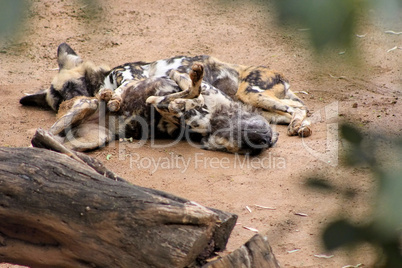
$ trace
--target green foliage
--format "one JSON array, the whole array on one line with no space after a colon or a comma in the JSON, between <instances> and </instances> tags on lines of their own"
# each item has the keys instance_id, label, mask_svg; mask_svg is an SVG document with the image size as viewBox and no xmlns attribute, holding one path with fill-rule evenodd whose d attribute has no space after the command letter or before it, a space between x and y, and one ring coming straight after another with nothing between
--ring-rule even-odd
<instances>
[{"instance_id":1,"label":"green foliage","mask_svg":"<svg viewBox=\"0 0 402 268\"><path fill-rule=\"evenodd\" d=\"M350 223L346 220L337 220L329 225L326 229L323 234L323 239L325 247L329 250L333 250L339 247L349 244L358 243L356 242L364 241L365 236L365 232L363 227L357 227Z\"/></svg>"},{"instance_id":2,"label":"green foliage","mask_svg":"<svg viewBox=\"0 0 402 268\"><path fill-rule=\"evenodd\" d=\"M359 130L350 125L342 125L341 130L342 137L350 144L346 158L346 163L350 166L365 165L370 167L373 176L378 184L377 191L375 194L375 206L372 215L367 215L366 224L362 225L357 225L350 222L347 218L343 219L339 219L329 224L325 230L322 237L325 247L329 250L333 250L340 247L348 245L355 245L361 242L368 242L382 249L384 256L378 255L378 262L382 262L385 267L402 267L402 254L400 241L402 237L402 156L402 141L372 134L363 135ZM307 181L307 186L320 190L339 192L341 191L325 179L319 178L314 178ZM382 156L377 152L386 152L387 157ZM349 198L346 192L344 197Z\"/></svg>"},{"instance_id":3,"label":"green foliage","mask_svg":"<svg viewBox=\"0 0 402 268\"><path fill-rule=\"evenodd\" d=\"M363 143L364 138L362 134L357 129L350 125L345 124L341 126L341 136L351 145L351 149L346 156L346 164L350 166L367 165L374 167L376 163L375 154L376 147L377 143L375 142L369 142Z\"/></svg>"},{"instance_id":4,"label":"green foliage","mask_svg":"<svg viewBox=\"0 0 402 268\"><path fill-rule=\"evenodd\" d=\"M341 127L341 135L349 142L357 146L359 146L360 145L363 138L362 134L356 129L350 125L346 125L346 124Z\"/></svg>"},{"instance_id":5,"label":"green foliage","mask_svg":"<svg viewBox=\"0 0 402 268\"><path fill-rule=\"evenodd\" d=\"M306 186L317 189L321 191L333 191L335 187L326 180L322 178L309 178L306 183Z\"/></svg>"},{"instance_id":6,"label":"green foliage","mask_svg":"<svg viewBox=\"0 0 402 268\"><path fill-rule=\"evenodd\" d=\"M2 0L0 7L0 37L10 34L15 33L18 29L23 20L23 12L28 8L27 1L21 0Z\"/></svg>"},{"instance_id":7,"label":"green foliage","mask_svg":"<svg viewBox=\"0 0 402 268\"><path fill-rule=\"evenodd\" d=\"M356 23L355 18L356 8L355 1L349 0L281 0L276 1L279 11L281 21L291 21L299 23L310 30L310 36L312 43L316 48L321 49L329 44L333 44L345 46L351 46L352 38Z\"/></svg>"}]
</instances>

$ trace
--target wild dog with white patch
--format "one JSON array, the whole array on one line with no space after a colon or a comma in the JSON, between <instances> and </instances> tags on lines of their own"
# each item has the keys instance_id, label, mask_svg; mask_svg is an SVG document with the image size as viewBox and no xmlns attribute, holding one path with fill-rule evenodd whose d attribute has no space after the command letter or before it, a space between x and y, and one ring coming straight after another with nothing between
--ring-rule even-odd
<instances>
[{"instance_id":1,"label":"wild dog with white patch","mask_svg":"<svg viewBox=\"0 0 402 268\"><path fill-rule=\"evenodd\" d=\"M254 111L235 101L215 87L203 81L204 69L201 64L195 64L190 71L190 80L187 75L181 74L176 71L171 72L171 77L155 75L150 77L144 76L146 65L137 65L144 69L140 72L129 71L133 79L128 80L127 67L120 69L113 69L110 74L117 70L119 74L116 78L121 80L117 82L119 94L118 109L105 109L116 99L111 99L112 94L117 93L103 88L101 93L92 97L87 95L94 94L93 86L99 82L98 75L104 72L107 68L98 68L94 69L92 64L82 62L75 52L69 47L62 45L58 51L59 74L55 78L50 90L29 96L21 99L21 104L44 104L43 98L53 100L46 103L58 112L58 119L48 132L54 136L67 147L79 151L91 150L102 146L112 140L124 137L143 138L155 138L167 134L171 136L186 135L191 131L203 135L202 148L244 154L257 154L272 146L277 141L277 133L273 133L266 119ZM110 75L105 78L112 84L118 80L113 81ZM168 63L165 67L169 68ZM152 107L156 108L155 112Z\"/></svg>"},{"instance_id":2,"label":"wild dog with white patch","mask_svg":"<svg viewBox=\"0 0 402 268\"><path fill-rule=\"evenodd\" d=\"M190 80L185 76L174 70L170 72L170 78L176 82L180 87L185 90L163 96L154 96L148 97L146 102L152 104L161 115L165 118L175 118L183 120L186 127L190 130L204 135L201 142L204 149L225 151L235 153L241 153L258 154L265 149L273 146L277 142L278 134L272 131L268 123L262 116L251 109L234 100L210 84L203 82L204 68L202 64L194 63L190 72Z\"/></svg>"},{"instance_id":3,"label":"wild dog with white patch","mask_svg":"<svg viewBox=\"0 0 402 268\"><path fill-rule=\"evenodd\" d=\"M48 106L57 111L61 102L77 96L94 96L100 91L103 98L108 101L108 110L113 111L119 111L123 92L127 84L134 81L139 81L153 77L167 77L172 69L182 73L189 73L193 64L197 62L204 65L204 81L217 88L235 100L239 100L244 103L260 109L262 115L271 123L288 125L288 135L297 135L303 137L309 137L312 133L307 116L308 107L289 88L289 83L283 75L263 66L248 66L226 63L205 55L192 57L182 56L151 62L137 62L127 63L109 70L105 67L95 65L89 62L84 62L67 44L63 43L58 47L58 60L60 71L53 81L50 89L26 96L19 101L25 105L33 105Z\"/></svg>"}]
</instances>

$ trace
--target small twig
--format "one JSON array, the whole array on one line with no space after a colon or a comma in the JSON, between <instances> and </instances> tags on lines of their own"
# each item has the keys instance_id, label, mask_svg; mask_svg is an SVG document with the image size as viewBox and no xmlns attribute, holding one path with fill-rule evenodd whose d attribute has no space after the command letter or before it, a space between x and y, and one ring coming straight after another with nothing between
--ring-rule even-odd
<instances>
[{"instance_id":1,"label":"small twig","mask_svg":"<svg viewBox=\"0 0 402 268\"><path fill-rule=\"evenodd\" d=\"M249 206L246 206L246 208L251 214L252 211Z\"/></svg>"},{"instance_id":2,"label":"small twig","mask_svg":"<svg viewBox=\"0 0 402 268\"><path fill-rule=\"evenodd\" d=\"M295 249L293 250L287 251L287 253L290 253L288 254L293 253L301 250L299 249Z\"/></svg>"},{"instance_id":3,"label":"small twig","mask_svg":"<svg viewBox=\"0 0 402 268\"><path fill-rule=\"evenodd\" d=\"M398 35L402 34L402 32L396 32L391 30L387 30L386 32L385 30L385 33L390 34Z\"/></svg>"},{"instance_id":4,"label":"small twig","mask_svg":"<svg viewBox=\"0 0 402 268\"><path fill-rule=\"evenodd\" d=\"M320 254L316 254L318 255L314 255L314 257L321 258L330 259L328 258L333 258L334 256L335 255L330 255Z\"/></svg>"},{"instance_id":5,"label":"small twig","mask_svg":"<svg viewBox=\"0 0 402 268\"><path fill-rule=\"evenodd\" d=\"M392 48L388 50L387 49L387 53L397 49L402 49L402 47L400 47L396 46Z\"/></svg>"},{"instance_id":6,"label":"small twig","mask_svg":"<svg viewBox=\"0 0 402 268\"><path fill-rule=\"evenodd\" d=\"M297 91L293 93L299 94L297 93L299 93L307 95L309 95L309 93L305 91Z\"/></svg>"},{"instance_id":7,"label":"small twig","mask_svg":"<svg viewBox=\"0 0 402 268\"><path fill-rule=\"evenodd\" d=\"M348 265L341 267L344 268L357 268L362 266L363 264L360 263L356 265Z\"/></svg>"},{"instance_id":8,"label":"small twig","mask_svg":"<svg viewBox=\"0 0 402 268\"><path fill-rule=\"evenodd\" d=\"M256 229L251 227L243 226L243 228L251 231L259 233L257 232L260 232Z\"/></svg>"},{"instance_id":9,"label":"small twig","mask_svg":"<svg viewBox=\"0 0 402 268\"><path fill-rule=\"evenodd\" d=\"M342 76L336 77L338 76L334 76L331 74L328 75L332 78L339 79L347 79L347 77L346 76Z\"/></svg>"},{"instance_id":10,"label":"small twig","mask_svg":"<svg viewBox=\"0 0 402 268\"><path fill-rule=\"evenodd\" d=\"M271 210L276 210L276 208L272 207L268 207L255 204L254 206L258 207L259 208Z\"/></svg>"},{"instance_id":11,"label":"small twig","mask_svg":"<svg viewBox=\"0 0 402 268\"><path fill-rule=\"evenodd\" d=\"M304 213L298 213L298 212L293 214L304 217L307 217L308 215Z\"/></svg>"}]
</instances>

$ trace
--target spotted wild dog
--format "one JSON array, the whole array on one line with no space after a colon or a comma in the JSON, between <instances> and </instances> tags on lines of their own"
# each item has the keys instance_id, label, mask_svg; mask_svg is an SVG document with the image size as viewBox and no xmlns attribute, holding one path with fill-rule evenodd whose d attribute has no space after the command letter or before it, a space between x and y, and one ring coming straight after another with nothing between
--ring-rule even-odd
<instances>
[{"instance_id":1,"label":"spotted wild dog","mask_svg":"<svg viewBox=\"0 0 402 268\"><path fill-rule=\"evenodd\" d=\"M134 80L140 80L149 77L159 77L168 75L171 70L176 70L182 73L189 73L191 66L195 63L200 63L204 65L205 71L204 80L222 91L235 100L239 100L244 103L260 109L261 113L270 123L279 124L288 124L288 136L298 135L302 137L309 137L312 133L310 126L310 122L306 119L308 110L303 101L294 94L289 88L289 84L282 74L272 71L265 67L261 66L256 67L231 64L222 62L210 56L203 55L192 57L181 56L149 63L140 62L128 63L114 68L105 79L102 87L100 91L104 89L111 89L115 91L108 106L111 111L115 111L119 109L120 96L125 83Z\"/></svg>"},{"instance_id":2,"label":"spotted wild dog","mask_svg":"<svg viewBox=\"0 0 402 268\"><path fill-rule=\"evenodd\" d=\"M181 119L188 130L204 135L201 141L203 149L216 150L243 154L248 153L254 155L259 153L275 144L278 137L278 133L273 132L265 118L248 107L234 100L210 84L203 82L204 68L202 64L194 63L190 72L190 79L184 75L175 70L170 71L170 78L176 82L182 90L181 91L161 96L151 96L147 98L146 102L153 105L160 114L167 120L172 120L178 124Z\"/></svg>"},{"instance_id":3,"label":"spotted wild dog","mask_svg":"<svg viewBox=\"0 0 402 268\"><path fill-rule=\"evenodd\" d=\"M190 73L191 80L185 75L172 71L171 78L165 77L153 77L127 84L122 96L120 109L116 112L111 112L106 109L107 101L100 96L94 97L85 97L81 96L62 102L59 108L59 118L48 131L68 148L79 151L84 151L99 148L111 140L123 137L133 137L137 139L142 139L151 137L156 138L166 134L172 137L185 137L190 132L202 134L201 149L223 151L233 153L256 155L272 146L276 143L278 135L272 131L265 118L249 109L242 104L234 101L215 87L202 81L203 73L203 66L195 64ZM153 114L151 105L157 109Z\"/></svg>"},{"instance_id":4,"label":"spotted wild dog","mask_svg":"<svg viewBox=\"0 0 402 268\"><path fill-rule=\"evenodd\" d=\"M204 81L217 88L232 98L259 109L262 115L272 124L288 124L288 135L298 135L302 137L307 137L311 135L310 122L306 119L308 110L303 101L294 94L289 88L289 84L282 74L273 71L263 66L248 66L225 63L207 55L191 57L181 56L153 62L134 62L121 65L111 69L82 60L69 45L63 43L57 48L59 72L54 79L49 89L23 97L20 102L25 105L33 105L48 106L57 111L61 103L76 96L93 96L97 93L111 90L115 92L110 97L108 104L109 111L116 111L120 108L121 95L127 84L133 81L140 81L152 77L159 77L168 76L171 70L176 70L182 73L189 73L193 63L198 62L204 65Z\"/></svg>"}]
</instances>

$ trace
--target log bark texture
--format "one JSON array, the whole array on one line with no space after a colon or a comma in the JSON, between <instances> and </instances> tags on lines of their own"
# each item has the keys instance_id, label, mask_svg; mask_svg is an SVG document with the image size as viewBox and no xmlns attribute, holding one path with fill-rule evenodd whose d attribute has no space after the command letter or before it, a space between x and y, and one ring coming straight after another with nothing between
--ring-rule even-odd
<instances>
[{"instance_id":1,"label":"log bark texture","mask_svg":"<svg viewBox=\"0 0 402 268\"><path fill-rule=\"evenodd\" d=\"M82 161L78 161L66 155L39 148L0 148L0 262L16 263L33 267L184 267L194 265L197 258L204 259L212 255L214 251L224 249L237 218L236 215L204 207L188 200L160 191L144 188L130 184L112 174L107 177L101 175L102 168L96 170Z\"/></svg>"},{"instance_id":2,"label":"log bark texture","mask_svg":"<svg viewBox=\"0 0 402 268\"><path fill-rule=\"evenodd\" d=\"M256 234L247 242L241 247L230 254L216 261L210 263L202 267L205 268L232 268L236 267L249 268L280 268L279 264L276 259L275 255L273 254L271 246L269 245L267 237Z\"/></svg>"}]
</instances>

